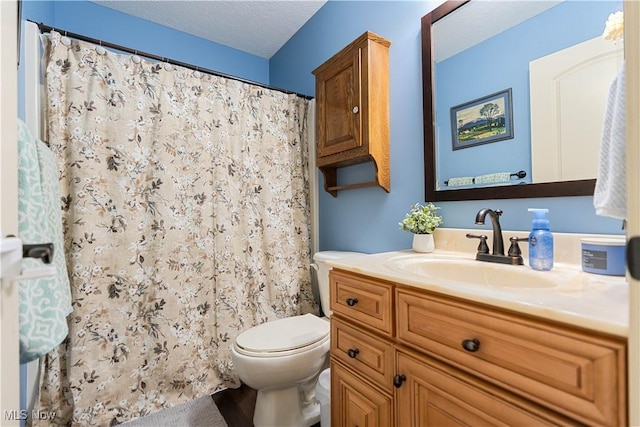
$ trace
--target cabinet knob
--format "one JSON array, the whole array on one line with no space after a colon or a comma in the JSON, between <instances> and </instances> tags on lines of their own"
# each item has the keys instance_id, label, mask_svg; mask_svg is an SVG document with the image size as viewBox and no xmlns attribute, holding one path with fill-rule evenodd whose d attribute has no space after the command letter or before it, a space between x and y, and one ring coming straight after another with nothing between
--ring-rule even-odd
<instances>
[{"instance_id":1,"label":"cabinet knob","mask_svg":"<svg viewBox=\"0 0 640 427\"><path fill-rule=\"evenodd\" d=\"M480 344L479 340L475 339L467 339L462 342L462 346L465 350L471 352L475 352L479 350Z\"/></svg>"},{"instance_id":2,"label":"cabinet knob","mask_svg":"<svg viewBox=\"0 0 640 427\"><path fill-rule=\"evenodd\" d=\"M359 349L355 348L356 349L349 349L347 352L348 356L351 358L356 358L356 357L359 353Z\"/></svg>"},{"instance_id":3,"label":"cabinet knob","mask_svg":"<svg viewBox=\"0 0 640 427\"><path fill-rule=\"evenodd\" d=\"M359 112L359 108L358 106L354 106L352 110L354 114L357 114Z\"/></svg>"},{"instance_id":4,"label":"cabinet knob","mask_svg":"<svg viewBox=\"0 0 640 427\"><path fill-rule=\"evenodd\" d=\"M357 304L358 300L357 298L347 298L346 300L346 304L349 306L353 306Z\"/></svg>"},{"instance_id":5,"label":"cabinet knob","mask_svg":"<svg viewBox=\"0 0 640 427\"><path fill-rule=\"evenodd\" d=\"M393 385L397 388L401 387L402 383L407 380L405 375L396 375L393 380Z\"/></svg>"}]
</instances>

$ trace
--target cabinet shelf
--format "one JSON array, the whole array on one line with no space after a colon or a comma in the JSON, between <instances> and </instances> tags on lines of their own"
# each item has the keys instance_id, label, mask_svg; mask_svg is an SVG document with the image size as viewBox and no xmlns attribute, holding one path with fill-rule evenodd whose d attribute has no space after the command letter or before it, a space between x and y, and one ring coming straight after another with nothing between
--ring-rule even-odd
<instances>
[{"instance_id":1,"label":"cabinet shelf","mask_svg":"<svg viewBox=\"0 0 640 427\"><path fill-rule=\"evenodd\" d=\"M378 182L376 181L371 181L367 182L357 183L351 184L337 185L328 187L327 190L330 191L337 191L349 189L363 188L368 187L378 186Z\"/></svg>"},{"instance_id":2,"label":"cabinet shelf","mask_svg":"<svg viewBox=\"0 0 640 427\"><path fill-rule=\"evenodd\" d=\"M373 187L382 187L386 192L390 192L390 187L388 169L380 171L376 166L376 175L375 180L364 182L345 184L338 184L337 179L337 170L339 166L321 166L320 169L324 178L324 187L325 191L329 192L332 196L337 197L337 192L343 190ZM377 166L378 163L374 160L370 160Z\"/></svg>"}]
</instances>

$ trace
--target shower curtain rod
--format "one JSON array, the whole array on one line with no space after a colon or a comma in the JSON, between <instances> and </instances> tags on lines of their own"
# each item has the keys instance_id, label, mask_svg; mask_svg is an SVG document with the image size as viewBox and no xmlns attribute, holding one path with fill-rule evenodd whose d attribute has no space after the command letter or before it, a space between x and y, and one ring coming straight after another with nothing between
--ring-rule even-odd
<instances>
[{"instance_id":1,"label":"shower curtain rod","mask_svg":"<svg viewBox=\"0 0 640 427\"><path fill-rule=\"evenodd\" d=\"M279 91L288 94L293 94L309 100L315 97L306 95L280 88L226 74L216 71L171 59L144 52L119 45L92 38L86 36L49 26L42 23L38 23L28 20L37 24L41 32L54 31L58 32L68 37L95 44L108 48L114 49L139 56L143 56L150 59L183 67L215 76L222 77L262 87L267 89Z\"/></svg>"}]
</instances>

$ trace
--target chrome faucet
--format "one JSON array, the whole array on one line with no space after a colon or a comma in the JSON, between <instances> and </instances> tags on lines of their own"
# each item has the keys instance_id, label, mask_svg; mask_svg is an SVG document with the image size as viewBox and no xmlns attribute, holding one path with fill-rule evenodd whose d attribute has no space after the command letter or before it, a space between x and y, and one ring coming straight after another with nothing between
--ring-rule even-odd
<instances>
[{"instance_id":1,"label":"chrome faucet","mask_svg":"<svg viewBox=\"0 0 640 427\"><path fill-rule=\"evenodd\" d=\"M489 216L492 224L493 232L493 243L491 255L489 249L486 243L487 236L483 235L466 234L468 238L476 238L480 239L480 244L476 255L476 259L482 261L501 263L516 265L522 265L524 264L518 242L529 240L514 237L510 238L511 244L507 255L504 254L504 247L503 236L499 218L503 214L502 210L496 209L495 211L487 208L482 208L476 215L475 223L479 225L484 225L487 214Z\"/></svg>"}]
</instances>

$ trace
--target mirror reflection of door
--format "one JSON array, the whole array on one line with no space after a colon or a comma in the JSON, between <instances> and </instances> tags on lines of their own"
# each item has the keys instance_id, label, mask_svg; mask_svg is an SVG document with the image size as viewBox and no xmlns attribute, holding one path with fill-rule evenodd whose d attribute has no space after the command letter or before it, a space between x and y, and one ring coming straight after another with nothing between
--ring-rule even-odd
<instances>
[{"instance_id":1,"label":"mirror reflection of door","mask_svg":"<svg viewBox=\"0 0 640 427\"><path fill-rule=\"evenodd\" d=\"M532 157L532 181L539 183L594 178L597 173L602 126L609 89L623 63L623 50L622 43L615 44L600 37L595 38L530 62L531 143Z\"/></svg>"}]
</instances>

